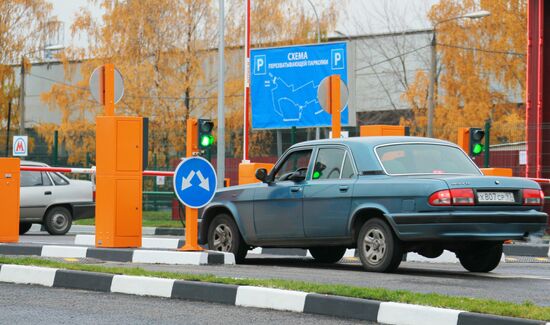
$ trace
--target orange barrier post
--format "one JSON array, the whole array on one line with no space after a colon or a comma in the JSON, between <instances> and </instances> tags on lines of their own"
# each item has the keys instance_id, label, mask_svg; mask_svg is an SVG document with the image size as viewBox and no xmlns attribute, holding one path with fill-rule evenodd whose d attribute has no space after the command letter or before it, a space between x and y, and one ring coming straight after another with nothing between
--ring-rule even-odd
<instances>
[{"instance_id":1,"label":"orange barrier post","mask_svg":"<svg viewBox=\"0 0 550 325\"><path fill-rule=\"evenodd\" d=\"M502 176L511 177L513 176L513 172L511 168L481 168L481 170L485 176Z\"/></svg>"},{"instance_id":2,"label":"orange barrier post","mask_svg":"<svg viewBox=\"0 0 550 325\"><path fill-rule=\"evenodd\" d=\"M198 243L198 209L185 206L185 218L186 222L185 227L185 245L179 249L181 250L186 251L202 251L203 249ZM198 135L198 120L194 119L187 119L186 150L186 156L189 158L199 154Z\"/></svg>"},{"instance_id":3,"label":"orange barrier post","mask_svg":"<svg viewBox=\"0 0 550 325\"><path fill-rule=\"evenodd\" d=\"M256 179L255 174L257 169L264 168L269 172L270 172L274 165L270 163L240 163L239 165L238 180L238 184L241 185L248 184L259 183L260 181Z\"/></svg>"},{"instance_id":4,"label":"orange barrier post","mask_svg":"<svg viewBox=\"0 0 550 325\"><path fill-rule=\"evenodd\" d=\"M340 102L340 75L335 74L330 76L330 85L329 104L330 112L332 116L332 138L341 138L341 114L340 109L341 111Z\"/></svg>"},{"instance_id":5,"label":"orange barrier post","mask_svg":"<svg viewBox=\"0 0 550 325\"><path fill-rule=\"evenodd\" d=\"M100 83L105 116L98 116L96 122L96 247L141 247L142 233L142 191L143 153L143 117L130 117L114 116L115 107L114 100L114 65L106 64L103 70L103 77Z\"/></svg>"},{"instance_id":6,"label":"orange barrier post","mask_svg":"<svg viewBox=\"0 0 550 325\"><path fill-rule=\"evenodd\" d=\"M0 219L0 242L19 242L20 204L20 160L17 158L0 158L0 204L2 207L2 215Z\"/></svg>"},{"instance_id":7,"label":"orange barrier post","mask_svg":"<svg viewBox=\"0 0 550 325\"><path fill-rule=\"evenodd\" d=\"M469 136L470 128L468 128L462 127L458 129L457 144L460 147L468 154L469 154L470 148L469 150L470 142L470 138Z\"/></svg>"}]
</instances>

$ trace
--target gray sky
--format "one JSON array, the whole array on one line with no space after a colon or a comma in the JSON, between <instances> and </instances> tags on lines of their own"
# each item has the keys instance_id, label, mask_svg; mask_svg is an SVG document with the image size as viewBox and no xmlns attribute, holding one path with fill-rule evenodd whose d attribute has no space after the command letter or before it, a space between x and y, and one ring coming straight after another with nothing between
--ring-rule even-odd
<instances>
[{"instance_id":1,"label":"gray sky","mask_svg":"<svg viewBox=\"0 0 550 325\"><path fill-rule=\"evenodd\" d=\"M437 3L437 0L347 0L347 7L343 12L337 25L336 30L349 35L378 33L392 31L397 31L429 27L429 23L426 18L426 13L432 4ZM54 6L54 13L60 21L65 22L65 46L69 46L75 44L79 46L85 46L87 40L83 39L72 40L70 36L70 25L73 23L75 14L79 11L79 8L89 6L87 0L49 0ZM102 12L96 7L90 7L94 8L93 13L99 18ZM313 0L313 3L320 6L324 0ZM308 5L305 0L295 0L298 1L303 1L307 9ZM242 0L228 0L231 1L244 1ZM265 1L278 1L276 0L262 0Z\"/></svg>"}]
</instances>

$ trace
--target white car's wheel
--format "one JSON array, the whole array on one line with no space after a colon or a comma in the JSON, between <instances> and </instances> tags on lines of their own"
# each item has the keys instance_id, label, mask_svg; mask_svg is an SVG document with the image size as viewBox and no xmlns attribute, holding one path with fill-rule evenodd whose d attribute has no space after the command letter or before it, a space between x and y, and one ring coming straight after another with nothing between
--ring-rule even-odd
<instances>
[{"instance_id":1,"label":"white car's wheel","mask_svg":"<svg viewBox=\"0 0 550 325\"><path fill-rule=\"evenodd\" d=\"M47 213L44 219L44 225L48 233L52 235L63 235L67 233L71 227L72 223L72 216L69 210L63 207L52 207Z\"/></svg>"}]
</instances>

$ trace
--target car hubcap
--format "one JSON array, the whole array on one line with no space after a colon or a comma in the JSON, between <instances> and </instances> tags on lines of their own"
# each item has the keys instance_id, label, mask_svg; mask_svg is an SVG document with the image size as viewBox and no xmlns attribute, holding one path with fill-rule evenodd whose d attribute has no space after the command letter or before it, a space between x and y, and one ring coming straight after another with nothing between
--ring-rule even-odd
<instances>
[{"instance_id":1,"label":"car hubcap","mask_svg":"<svg viewBox=\"0 0 550 325\"><path fill-rule=\"evenodd\" d=\"M66 217L62 214L55 214L52 219L53 226L57 229L60 230L64 229L67 225L68 221Z\"/></svg>"},{"instance_id":2,"label":"car hubcap","mask_svg":"<svg viewBox=\"0 0 550 325\"><path fill-rule=\"evenodd\" d=\"M384 234L377 228L374 228L369 230L365 236L364 241L363 247L367 261L371 264L375 265L380 263L383 259L386 253L386 243Z\"/></svg>"},{"instance_id":3,"label":"car hubcap","mask_svg":"<svg viewBox=\"0 0 550 325\"><path fill-rule=\"evenodd\" d=\"M231 230L228 226L224 224L220 224L215 228L214 235L214 241L213 245L215 250L227 252L231 251L232 247L232 234Z\"/></svg>"}]
</instances>

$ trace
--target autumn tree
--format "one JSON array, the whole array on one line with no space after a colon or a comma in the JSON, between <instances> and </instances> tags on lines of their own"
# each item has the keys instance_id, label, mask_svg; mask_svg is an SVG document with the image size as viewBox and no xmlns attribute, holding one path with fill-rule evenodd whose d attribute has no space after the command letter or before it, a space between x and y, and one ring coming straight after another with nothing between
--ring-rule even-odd
<instances>
[{"instance_id":1,"label":"autumn tree","mask_svg":"<svg viewBox=\"0 0 550 325\"><path fill-rule=\"evenodd\" d=\"M522 132L524 114L517 103L521 103L525 90L525 64L527 0L466 0L462 1L442 0L429 11L429 17L433 24L479 10L488 10L492 15L479 20L453 19L437 26L437 47L442 67L437 86L436 106L434 118L434 136L455 141L457 128L471 126L481 127L485 119L492 118L493 122L492 136L499 141L504 142L520 141L523 137ZM408 122L416 134L425 134L428 78L426 72L419 72L412 86L404 95L414 109L414 118Z\"/></svg>"},{"instance_id":2,"label":"autumn tree","mask_svg":"<svg viewBox=\"0 0 550 325\"><path fill-rule=\"evenodd\" d=\"M8 1L0 1L0 125L5 128L8 111L8 104L10 101L14 104L12 109L16 110L16 100L19 94L19 88L15 82L14 69L13 65L20 64L22 57L26 55L30 58L37 54L40 48L42 47L49 28L48 21L52 18L50 17L52 6L47 1L41 0L28 1L26 0L12 0ZM11 120L15 123L19 122L16 118ZM12 117L16 117L16 113L12 112Z\"/></svg>"}]
</instances>

